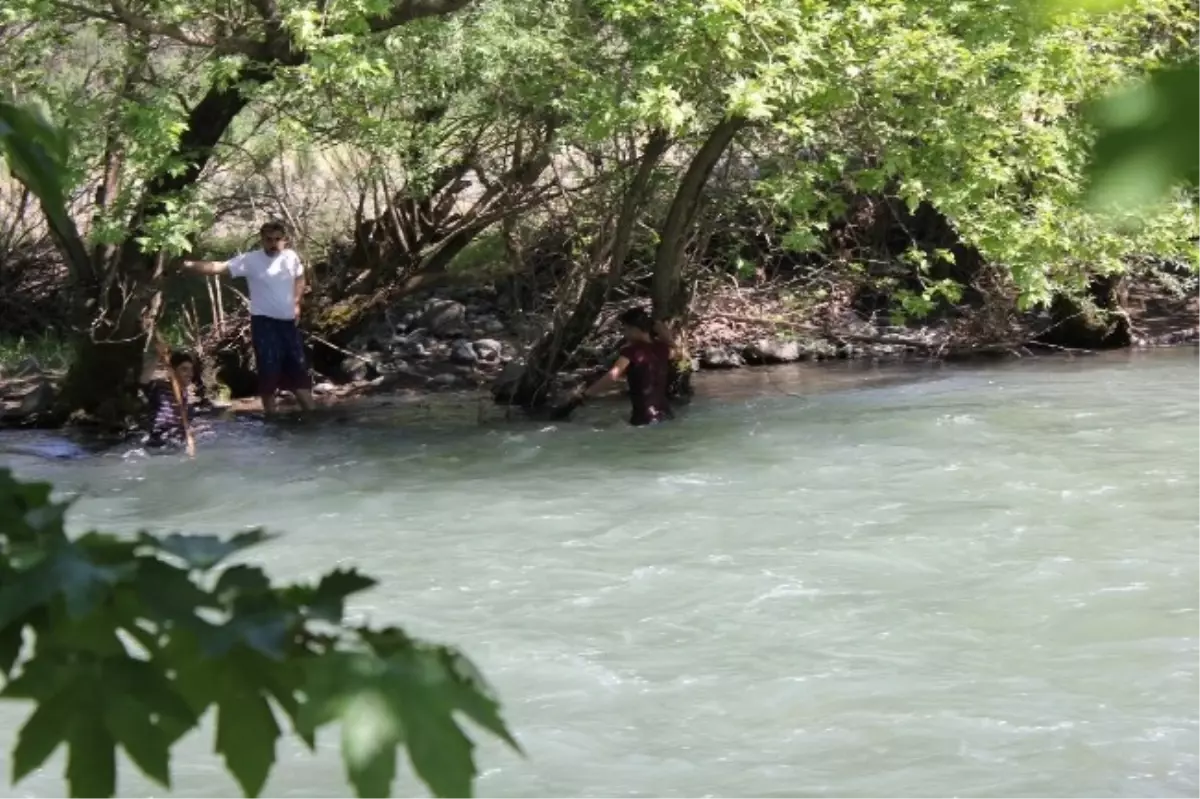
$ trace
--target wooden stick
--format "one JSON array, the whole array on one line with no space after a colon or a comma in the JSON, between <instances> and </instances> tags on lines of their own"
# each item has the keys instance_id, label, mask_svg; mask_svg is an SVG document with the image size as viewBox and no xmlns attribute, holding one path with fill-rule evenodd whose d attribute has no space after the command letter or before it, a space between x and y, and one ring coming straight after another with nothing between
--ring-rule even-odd
<instances>
[{"instance_id":1,"label":"wooden stick","mask_svg":"<svg viewBox=\"0 0 1200 799\"><path fill-rule=\"evenodd\" d=\"M186 403L184 399L184 393L174 369L171 367L169 350L161 335L155 332L155 345L162 365L166 368L180 413L181 425L185 434L186 450L189 457L195 458L195 440L188 420Z\"/></svg>"}]
</instances>

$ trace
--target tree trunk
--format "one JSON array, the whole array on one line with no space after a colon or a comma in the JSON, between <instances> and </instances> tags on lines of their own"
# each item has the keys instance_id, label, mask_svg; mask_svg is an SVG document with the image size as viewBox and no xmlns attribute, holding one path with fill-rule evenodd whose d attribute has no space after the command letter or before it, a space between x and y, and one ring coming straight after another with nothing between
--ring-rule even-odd
<instances>
[{"instance_id":1,"label":"tree trunk","mask_svg":"<svg viewBox=\"0 0 1200 799\"><path fill-rule=\"evenodd\" d=\"M686 300L682 272L688 236L696 217L708 178L737 133L749 123L743 117L732 117L722 121L711 132L688 166L674 197L665 220L656 254L653 278L653 305L656 318L674 324L682 319L686 306Z\"/></svg>"},{"instance_id":2,"label":"tree trunk","mask_svg":"<svg viewBox=\"0 0 1200 799\"><path fill-rule=\"evenodd\" d=\"M657 130L652 134L639 161L638 170L625 192L620 213L614 230L611 250L608 257L608 269L588 279L571 314L564 321L539 339L526 358L526 365L514 385L497 387L495 396L498 401L534 408L545 404L551 381L591 332L612 291L619 283L632 241L637 216L655 168L667 149L669 141L665 131Z\"/></svg>"}]
</instances>

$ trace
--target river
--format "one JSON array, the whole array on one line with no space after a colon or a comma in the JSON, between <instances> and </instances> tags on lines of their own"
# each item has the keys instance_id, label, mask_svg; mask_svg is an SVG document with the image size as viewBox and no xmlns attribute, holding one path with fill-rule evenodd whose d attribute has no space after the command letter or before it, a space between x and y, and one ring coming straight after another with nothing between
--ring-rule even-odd
<instances>
[{"instance_id":1,"label":"river","mask_svg":"<svg viewBox=\"0 0 1200 799\"><path fill-rule=\"evenodd\" d=\"M0 454L24 476L41 476L83 493L72 526L224 533L259 523L286 534L257 554L278 577L312 576L337 564L357 565L382 580L352 611L463 647L495 685L527 759L485 742L477 793L487 796L1196 796L1200 788L1198 724L1198 390L1196 350L1169 353L882 370L848 366L702 376L699 396L677 422L644 431L624 427L622 405L599 403L568 424L474 420L470 403L455 413L369 414L345 424L293 430L236 422L202 445L196 462L109 454L71 463ZM348 796L332 733L316 756L288 744L264 796ZM239 795L219 766L208 731L180 743L174 762L175 796ZM3 796L62 796L62 755ZM25 708L0 705L0 750L7 754ZM128 767L120 774L122 796L163 795ZM406 774L395 793L422 793Z\"/></svg>"}]
</instances>

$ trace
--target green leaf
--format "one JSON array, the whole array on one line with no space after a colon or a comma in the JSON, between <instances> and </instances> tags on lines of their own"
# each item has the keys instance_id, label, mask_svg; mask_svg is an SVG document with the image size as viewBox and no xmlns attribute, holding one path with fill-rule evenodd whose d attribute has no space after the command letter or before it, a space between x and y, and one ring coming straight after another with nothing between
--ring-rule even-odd
<instances>
[{"instance_id":1,"label":"green leaf","mask_svg":"<svg viewBox=\"0 0 1200 799\"><path fill-rule=\"evenodd\" d=\"M211 535L195 535L173 534L160 538L144 533L139 536L140 543L177 558L193 569L208 570L235 553L273 538L261 529L255 529L224 539Z\"/></svg>"},{"instance_id":2,"label":"green leaf","mask_svg":"<svg viewBox=\"0 0 1200 799\"><path fill-rule=\"evenodd\" d=\"M172 740L162 734L162 730L152 722L143 705L122 693L113 693L105 698L104 723L116 740L145 775L165 787L170 788L169 757L169 747Z\"/></svg>"},{"instance_id":3,"label":"green leaf","mask_svg":"<svg viewBox=\"0 0 1200 799\"><path fill-rule=\"evenodd\" d=\"M511 734L500 715L500 706L492 689L476 666L463 653L448 647L439 647L437 651L445 667L455 678L453 692L457 708L482 727L498 737L518 753L524 753L519 744Z\"/></svg>"},{"instance_id":4,"label":"green leaf","mask_svg":"<svg viewBox=\"0 0 1200 799\"><path fill-rule=\"evenodd\" d=\"M348 699L341 711L342 726L341 747L349 778L359 797L388 797L396 774L397 748L403 737L403 729L386 701L382 697L364 693Z\"/></svg>"},{"instance_id":5,"label":"green leaf","mask_svg":"<svg viewBox=\"0 0 1200 799\"><path fill-rule=\"evenodd\" d=\"M256 797L261 792L275 759L275 743L281 733L266 698L255 692L229 691L219 699L216 738L216 751L223 755L227 766L247 796Z\"/></svg>"},{"instance_id":6,"label":"green leaf","mask_svg":"<svg viewBox=\"0 0 1200 799\"><path fill-rule=\"evenodd\" d=\"M41 700L19 731L12 755L11 781L14 785L31 772L40 767L67 738L70 725L76 711L76 698L70 691Z\"/></svg>"},{"instance_id":7,"label":"green leaf","mask_svg":"<svg viewBox=\"0 0 1200 799\"><path fill-rule=\"evenodd\" d=\"M198 609L215 607L216 603L211 596L192 581L187 571L155 558L142 556L138 558L138 578L134 584L134 589L141 604L141 611L154 621L179 623L192 629L209 629L213 626L196 615Z\"/></svg>"},{"instance_id":8,"label":"green leaf","mask_svg":"<svg viewBox=\"0 0 1200 799\"><path fill-rule=\"evenodd\" d=\"M199 723L199 715L184 698L176 685L164 674L162 665L124 656L106 661L104 665L104 680L106 691L110 696L125 697L136 697L147 717L154 715L157 719L158 736L167 744L172 743Z\"/></svg>"},{"instance_id":9,"label":"green leaf","mask_svg":"<svg viewBox=\"0 0 1200 799\"><path fill-rule=\"evenodd\" d=\"M88 712L77 715L68 736L69 751L66 772L71 797L113 797L116 787L115 742L100 715Z\"/></svg>"},{"instance_id":10,"label":"green leaf","mask_svg":"<svg viewBox=\"0 0 1200 799\"><path fill-rule=\"evenodd\" d=\"M230 605L240 595L260 595L271 591L270 579L261 568L247 565L237 565L224 570L218 580L213 592L223 604Z\"/></svg>"},{"instance_id":11,"label":"green leaf","mask_svg":"<svg viewBox=\"0 0 1200 799\"><path fill-rule=\"evenodd\" d=\"M312 616L335 624L341 623L344 615L344 604L346 597L368 589L376 585L377 581L360 573L356 569L343 570L339 569L322 577L309 604L309 611Z\"/></svg>"},{"instance_id":12,"label":"green leaf","mask_svg":"<svg viewBox=\"0 0 1200 799\"><path fill-rule=\"evenodd\" d=\"M73 544L67 543L58 546L48 555L30 569L18 572L0 590L0 630L31 609L47 602L53 597L61 594L65 600L68 613L77 618L84 615L121 580L131 575L137 568L132 563L119 566L101 567L91 563L83 550Z\"/></svg>"},{"instance_id":13,"label":"green leaf","mask_svg":"<svg viewBox=\"0 0 1200 799\"><path fill-rule=\"evenodd\" d=\"M473 757L474 744L465 735L445 707L443 698L436 695L428 682L397 681L395 689L401 703L402 715L408 734L408 752L415 771L429 786L437 797L471 797L471 786L476 773Z\"/></svg>"},{"instance_id":14,"label":"green leaf","mask_svg":"<svg viewBox=\"0 0 1200 799\"><path fill-rule=\"evenodd\" d=\"M342 744L349 777L359 796L377 796L387 792L394 775L393 747L405 743L414 770L437 796L467 796L476 771L473 759L474 746L454 717L460 711L517 748L473 667L451 649L417 644L398 631L366 632L364 639L378 641L379 648L369 652L333 652L311 659L307 687L309 701L301 711L301 727L313 730L333 721L342 723Z\"/></svg>"},{"instance_id":15,"label":"green leaf","mask_svg":"<svg viewBox=\"0 0 1200 799\"><path fill-rule=\"evenodd\" d=\"M201 634L200 639L203 650L209 657L221 657L239 645L243 645L275 660L284 660L289 628L294 619L293 614L280 610L267 610L262 612L238 614L225 623Z\"/></svg>"},{"instance_id":16,"label":"green leaf","mask_svg":"<svg viewBox=\"0 0 1200 799\"><path fill-rule=\"evenodd\" d=\"M1200 76L1196 61L1185 65L1156 71L1145 81L1106 98L1092 107L1091 116L1099 132L1089 169L1089 201L1096 208L1116 206L1133 207L1151 204L1162 197L1174 186L1195 187L1200 180Z\"/></svg>"},{"instance_id":17,"label":"green leaf","mask_svg":"<svg viewBox=\"0 0 1200 799\"><path fill-rule=\"evenodd\" d=\"M24 621L23 617L15 620L8 625L0 629L0 676L8 676L16 662L24 642Z\"/></svg>"},{"instance_id":18,"label":"green leaf","mask_svg":"<svg viewBox=\"0 0 1200 799\"><path fill-rule=\"evenodd\" d=\"M83 267L87 254L78 250L79 237L77 229L67 210L68 176L68 142L64 131L54 126L38 108L22 107L0 97L0 148L13 175L37 197L50 229L58 240L68 251L74 266Z\"/></svg>"}]
</instances>

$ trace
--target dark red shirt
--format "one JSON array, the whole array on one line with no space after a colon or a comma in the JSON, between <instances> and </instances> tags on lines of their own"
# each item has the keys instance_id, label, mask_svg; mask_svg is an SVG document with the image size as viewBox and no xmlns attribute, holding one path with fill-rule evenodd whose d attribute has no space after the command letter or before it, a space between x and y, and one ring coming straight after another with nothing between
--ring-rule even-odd
<instances>
[{"instance_id":1,"label":"dark red shirt","mask_svg":"<svg viewBox=\"0 0 1200 799\"><path fill-rule=\"evenodd\" d=\"M671 414L667 396L670 362L670 346L662 341L636 341L628 344L620 350L620 355L628 359L629 363L626 373L632 410L630 421L632 425L643 425L669 418Z\"/></svg>"}]
</instances>

